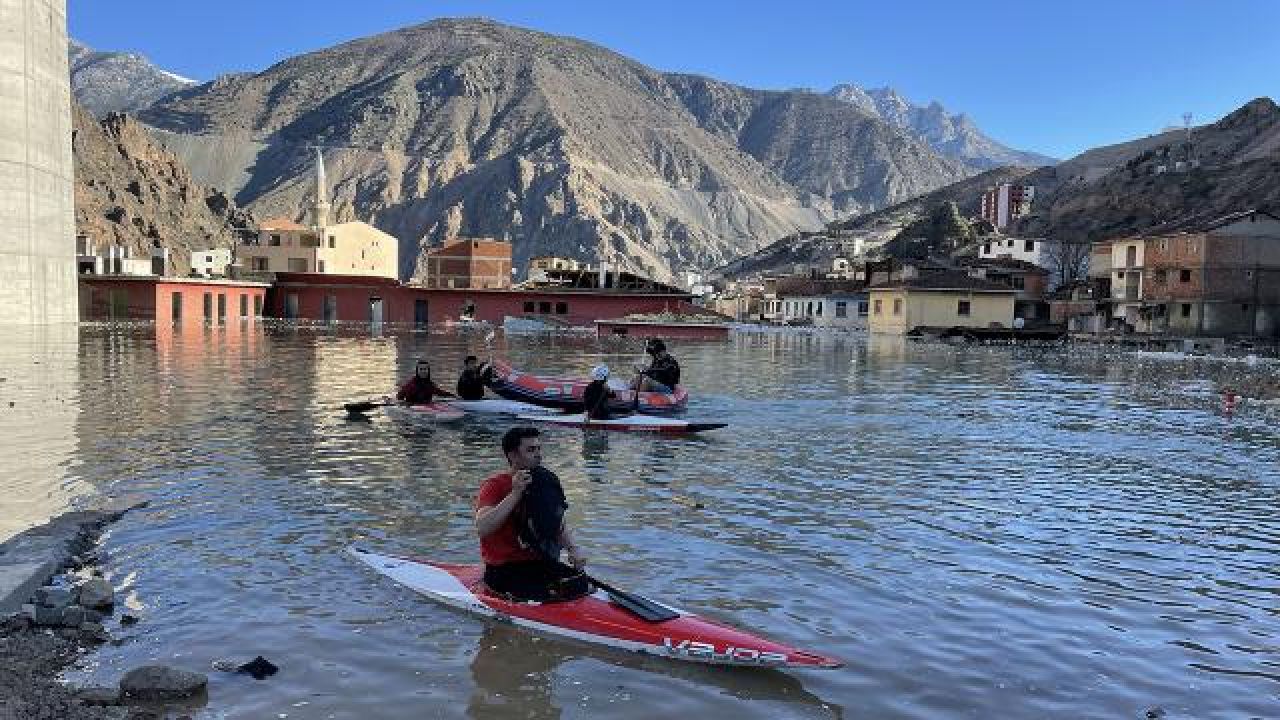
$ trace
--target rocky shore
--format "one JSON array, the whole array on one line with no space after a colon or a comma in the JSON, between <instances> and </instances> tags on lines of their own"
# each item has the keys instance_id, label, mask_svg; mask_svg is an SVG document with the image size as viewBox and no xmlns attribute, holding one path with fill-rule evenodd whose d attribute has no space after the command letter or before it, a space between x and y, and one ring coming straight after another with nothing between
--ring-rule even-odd
<instances>
[{"instance_id":1,"label":"rocky shore","mask_svg":"<svg viewBox=\"0 0 1280 720\"><path fill-rule=\"evenodd\" d=\"M59 675L84 654L111 640L108 626L113 623L127 625L138 620L126 614L115 615L115 590L103 576L107 557L96 548L103 529L133 507L119 509L68 513L37 528L32 528L0 544L0 720L136 720L184 717L182 710L204 705L207 679L203 674L159 665L144 666L127 672L116 687L75 688L59 683Z\"/></svg>"}]
</instances>

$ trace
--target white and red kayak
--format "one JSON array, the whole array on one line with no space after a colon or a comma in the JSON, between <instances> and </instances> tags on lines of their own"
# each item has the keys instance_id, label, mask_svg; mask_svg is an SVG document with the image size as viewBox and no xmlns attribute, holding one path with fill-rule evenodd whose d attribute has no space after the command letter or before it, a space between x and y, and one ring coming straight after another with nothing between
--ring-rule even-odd
<instances>
[{"instance_id":1,"label":"white and red kayak","mask_svg":"<svg viewBox=\"0 0 1280 720\"><path fill-rule=\"evenodd\" d=\"M384 406L384 412L393 419L408 423L423 424L446 422L458 420L466 416L466 412L443 402L435 402L430 404L408 405L402 405L396 404Z\"/></svg>"},{"instance_id":2,"label":"white and red kayak","mask_svg":"<svg viewBox=\"0 0 1280 720\"><path fill-rule=\"evenodd\" d=\"M670 417L646 415L632 415L604 420L589 420L584 413L560 415L520 415L517 419L577 428L629 432L642 432L668 434L685 434L702 432L726 427L728 423L694 422Z\"/></svg>"},{"instance_id":3,"label":"white and red kayak","mask_svg":"<svg viewBox=\"0 0 1280 720\"><path fill-rule=\"evenodd\" d=\"M478 400L471 400L451 399L444 402L450 406L471 414L488 415L529 415L556 414L561 412L560 410L502 398L486 398Z\"/></svg>"},{"instance_id":4,"label":"white and red kayak","mask_svg":"<svg viewBox=\"0 0 1280 720\"><path fill-rule=\"evenodd\" d=\"M641 619L611 601L607 593L600 590L579 599L552 603L514 602L489 594L482 580L483 566L428 562L374 553L354 546L347 551L374 570L438 602L477 615L584 642L673 659L710 664L758 667L841 668L841 661L797 649L707 620L672 607L661 605L678 616L655 623Z\"/></svg>"}]
</instances>

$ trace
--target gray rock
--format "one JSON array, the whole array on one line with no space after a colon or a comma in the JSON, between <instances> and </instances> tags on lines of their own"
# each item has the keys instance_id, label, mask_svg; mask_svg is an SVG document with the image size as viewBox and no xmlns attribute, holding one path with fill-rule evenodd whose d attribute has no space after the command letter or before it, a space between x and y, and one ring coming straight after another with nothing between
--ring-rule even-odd
<instances>
[{"instance_id":1,"label":"gray rock","mask_svg":"<svg viewBox=\"0 0 1280 720\"><path fill-rule=\"evenodd\" d=\"M185 700L207 689L207 676L173 667L158 665L149 665L136 668L128 672L120 681L121 692L124 697L137 700L166 702Z\"/></svg>"},{"instance_id":2,"label":"gray rock","mask_svg":"<svg viewBox=\"0 0 1280 720\"><path fill-rule=\"evenodd\" d=\"M78 627L82 638L94 642L106 642L110 637L104 626L96 622L85 622Z\"/></svg>"},{"instance_id":3,"label":"gray rock","mask_svg":"<svg viewBox=\"0 0 1280 720\"><path fill-rule=\"evenodd\" d=\"M118 704L120 695L119 690L115 688L98 687L82 689L78 694L81 704L88 706L113 706Z\"/></svg>"},{"instance_id":4,"label":"gray rock","mask_svg":"<svg viewBox=\"0 0 1280 720\"><path fill-rule=\"evenodd\" d=\"M56 627L62 624L63 609L57 608L51 608L40 605L34 606L31 618L35 625L43 627Z\"/></svg>"},{"instance_id":5,"label":"gray rock","mask_svg":"<svg viewBox=\"0 0 1280 720\"><path fill-rule=\"evenodd\" d=\"M79 604L83 607L98 610L108 609L114 606L114 591L110 583L99 577L87 579L78 589Z\"/></svg>"},{"instance_id":6,"label":"gray rock","mask_svg":"<svg viewBox=\"0 0 1280 720\"><path fill-rule=\"evenodd\" d=\"M65 627L74 628L78 628L86 621L85 616L85 610L78 606L70 606L62 610L61 624Z\"/></svg>"},{"instance_id":7,"label":"gray rock","mask_svg":"<svg viewBox=\"0 0 1280 720\"><path fill-rule=\"evenodd\" d=\"M43 587L36 590L34 598L36 604L48 608L62 609L72 604L73 600L72 591L64 588Z\"/></svg>"}]
</instances>

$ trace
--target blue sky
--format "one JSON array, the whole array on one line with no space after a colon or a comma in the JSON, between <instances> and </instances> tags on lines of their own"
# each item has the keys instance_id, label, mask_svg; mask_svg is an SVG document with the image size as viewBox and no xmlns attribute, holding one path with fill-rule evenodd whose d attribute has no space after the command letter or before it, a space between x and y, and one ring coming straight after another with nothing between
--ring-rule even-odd
<instances>
[{"instance_id":1,"label":"blue sky","mask_svg":"<svg viewBox=\"0 0 1280 720\"><path fill-rule=\"evenodd\" d=\"M139 51L166 69L204 81L230 71L259 71L288 56L438 17L476 16L596 42L658 69L694 72L752 87L826 89L842 81L869 87L890 85L918 103L936 99L953 112L966 112L991 136L1014 147L1067 157L1090 147L1145 135L1181 122L1182 112L1192 111L1197 123L1214 120L1256 96L1280 97L1280 0L1108 0L998 2L989 0L866 2L862 0L743 2L645 0L641 2L518 1L320 0L216 0L208 3L179 0L67 0L71 36L99 49Z\"/></svg>"}]
</instances>

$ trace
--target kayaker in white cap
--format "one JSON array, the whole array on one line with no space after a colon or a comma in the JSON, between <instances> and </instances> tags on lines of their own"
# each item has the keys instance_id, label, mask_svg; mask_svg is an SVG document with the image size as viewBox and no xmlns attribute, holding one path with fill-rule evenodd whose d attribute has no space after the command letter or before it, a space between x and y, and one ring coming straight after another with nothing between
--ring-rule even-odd
<instances>
[{"instance_id":1,"label":"kayaker in white cap","mask_svg":"<svg viewBox=\"0 0 1280 720\"><path fill-rule=\"evenodd\" d=\"M616 394L607 384L610 373L608 366L603 364L595 367L591 372L592 382L584 389L584 410L589 420L605 420L610 419L609 402L617 398Z\"/></svg>"}]
</instances>

